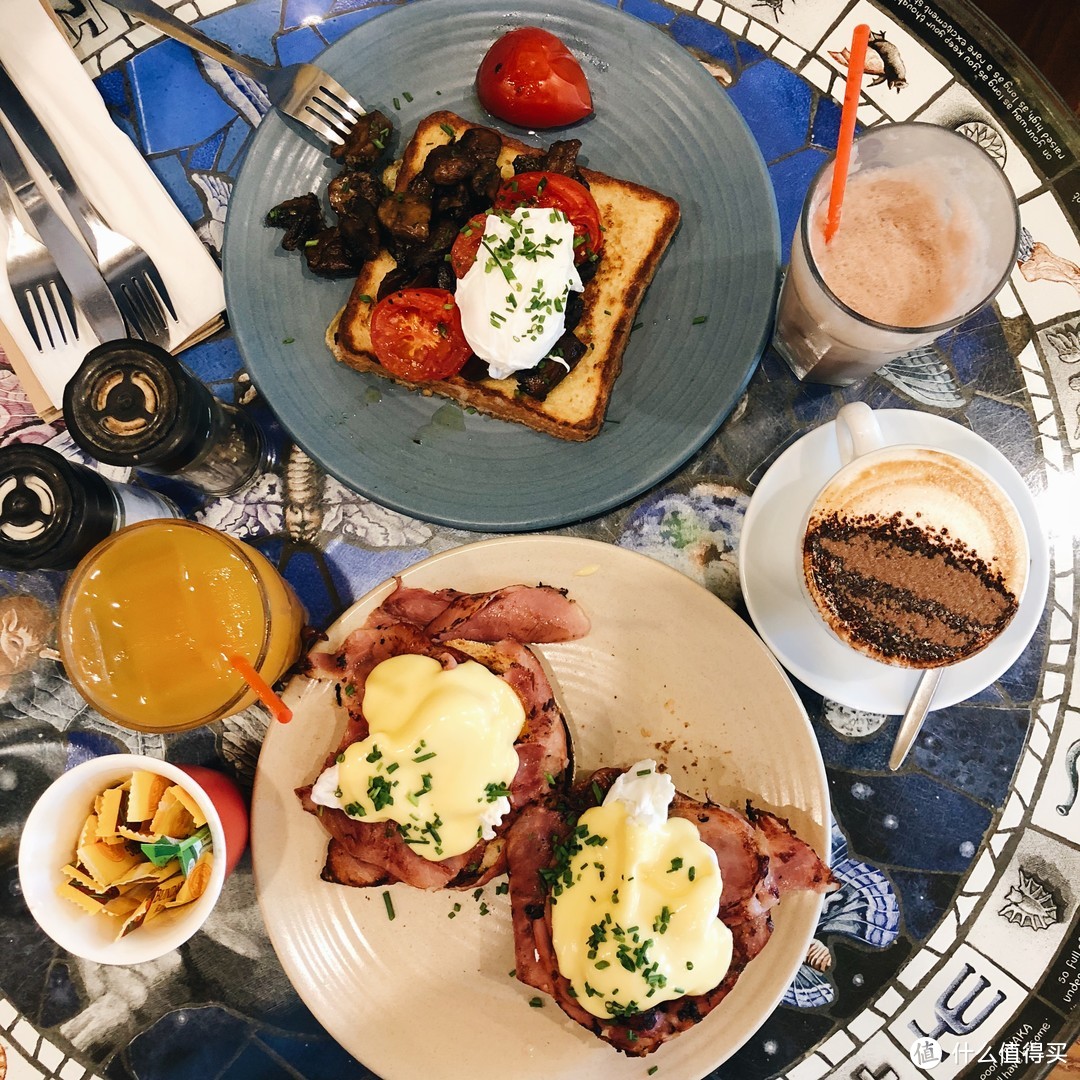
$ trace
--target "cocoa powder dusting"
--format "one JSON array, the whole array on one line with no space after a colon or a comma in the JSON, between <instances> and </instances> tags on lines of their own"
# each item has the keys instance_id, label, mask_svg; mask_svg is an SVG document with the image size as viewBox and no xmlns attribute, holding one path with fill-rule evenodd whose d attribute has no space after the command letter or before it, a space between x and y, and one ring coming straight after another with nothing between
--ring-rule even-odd
<instances>
[{"instance_id":1,"label":"cocoa powder dusting","mask_svg":"<svg viewBox=\"0 0 1080 1080\"><path fill-rule=\"evenodd\" d=\"M884 661L922 668L953 663L977 652L1001 632L1018 609L1018 598L1004 585L1001 575L961 542L944 533L922 528L898 513L887 519L870 516L850 519L834 513L813 522L804 540L803 558L807 584L833 629L843 638Z\"/></svg>"}]
</instances>

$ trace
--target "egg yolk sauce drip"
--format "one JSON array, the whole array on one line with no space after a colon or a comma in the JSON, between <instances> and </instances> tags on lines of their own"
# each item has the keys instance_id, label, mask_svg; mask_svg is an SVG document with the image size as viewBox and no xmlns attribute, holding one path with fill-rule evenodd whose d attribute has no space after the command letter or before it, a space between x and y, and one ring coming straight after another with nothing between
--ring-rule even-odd
<instances>
[{"instance_id":1,"label":"egg yolk sauce drip","mask_svg":"<svg viewBox=\"0 0 1080 1080\"><path fill-rule=\"evenodd\" d=\"M509 791L520 762L514 744L525 722L525 710L513 689L481 664L469 659L447 670L433 657L405 653L377 663L366 680L363 709L369 725L369 736L348 746L320 776L312 788L311 799L315 804L343 809L350 817L368 822L395 821L404 841L427 860L438 861L468 852L481 839L489 839L510 808Z\"/></svg>"},{"instance_id":2,"label":"egg yolk sauce drip","mask_svg":"<svg viewBox=\"0 0 1080 1080\"><path fill-rule=\"evenodd\" d=\"M627 770L610 788L601 805L587 809L579 817L552 878L551 915L553 942L560 972L570 981L573 995L584 1009L603 1019L632 1015L665 1001L710 990L722 981L732 961L732 933L718 917L723 881L715 852L703 842L692 821L667 816L676 789L670 777L657 771L656 763L646 759Z\"/></svg>"}]
</instances>

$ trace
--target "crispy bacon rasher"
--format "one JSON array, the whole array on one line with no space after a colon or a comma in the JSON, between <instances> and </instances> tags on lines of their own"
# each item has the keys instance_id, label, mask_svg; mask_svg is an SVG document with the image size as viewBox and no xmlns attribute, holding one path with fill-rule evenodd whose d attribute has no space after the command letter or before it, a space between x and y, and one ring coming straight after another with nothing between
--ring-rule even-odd
<instances>
[{"instance_id":1,"label":"crispy bacon rasher","mask_svg":"<svg viewBox=\"0 0 1080 1080\"><path fill-rule=\"evenodd\" d=\"M468 594L447 590L436 592L402 586L400 579L393 593L369 615L364 626L352 632L336 652L310 654L309 675L336 680L338 702L348 711L346 729L340 744L327 755L324 769L348 746L367 737L369 729L362 707L367 676L381 661L400 654L428 655L448 669L468 659L477 660L516 690L527 718L515 745L519 764L510 788L511 809L491 841L479 841L469 852L436 862L424 858L404 842L395 822L363 822L350 817L342 810L314 805L310 784L296 790L304 809L319 816L330 837L322 879L359 888L401 882L423 889L473 888L505 872L504 835L523 808L551 793L553 781L560 781L570 759L565 723L542 665L526 643L566 641L587 633L590 623L579 607L560 590L547 586L513 586L490 593Z\"/></svg>"},{"instance_id":2,"label":"crispy bacon rasher","mask_svg":"<svg viewBox=\"0 0 1080 1080\"><path fill-rule=\"evenodd\" d=\"M569 796L553 795L530 806L515 821L507 838L506 851L515 942L516 978L550 995L569 1017L628 1056L645 1056L676 1035L696 1025L726 997L749 962L767 945L772 929L770 911L788 891L831 892L838 886L829 870L809 845L795 836L787 822L747 803L745 816L729 808L677 794L668 813L694 822L703 841L715 851L724 881L718 915L733 932L733 963L721 983L704 995L685 995L628 1017L603 1021L581 1006L558 967L552 935L551 906L547 872L559 865L559 849L569 839L580 813L598 804L622 770L606 767L575 785Z\"/></svg>"}]
</instances>

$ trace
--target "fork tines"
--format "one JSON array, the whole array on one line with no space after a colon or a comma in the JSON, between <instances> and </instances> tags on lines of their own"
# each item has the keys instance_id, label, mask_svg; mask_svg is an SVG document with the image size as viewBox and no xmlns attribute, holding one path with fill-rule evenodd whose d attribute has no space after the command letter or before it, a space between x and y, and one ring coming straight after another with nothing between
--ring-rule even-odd
<instances>
[{"instance_id":1,"label":"fork tines","mask_svg":"<svg viewBox=\"0 0 1080 1080\"><path fill-rule=\"evenodd\" d=\"M341 144L366 111L345 89L332 80L324 79L317 91L313 92L304 107L309 118L307 122L313 126L319 125L325 138L336 144Z\"/></svg>"},{"instance_id":2,"label":"fork tines","mask_svg":"<svg viewBox=\"0 0 1080 1080\"><path fill-rule=\"evenodd\" d=\"M45 284L39 284L35 288L13 289L14 298L27 330L39 352L44 352L42 333L47 340L50 348L57 349L71 341L78 340L79 334L71 293L55 279Z\"/></svg>"}]
</instances>

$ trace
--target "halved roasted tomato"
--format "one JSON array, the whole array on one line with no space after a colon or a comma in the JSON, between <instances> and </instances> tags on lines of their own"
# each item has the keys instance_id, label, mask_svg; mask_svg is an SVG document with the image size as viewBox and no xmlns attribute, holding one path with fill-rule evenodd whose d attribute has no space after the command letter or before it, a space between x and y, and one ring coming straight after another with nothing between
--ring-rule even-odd
<instances>
[{"instance_id":1,"label":"halved roasted tomato","mask_svg":"<svg viewBox=\"0 0 1080 1080\"><path fill-rule=\"evenodd\" d=\"M457 279L463 278L475 261L485 230L487 214L478 214L473 216L459 232L451 248L450 257L451 266Z\"/></svg>"},{"instance_id":2,"label":"halved roasted tomato","mask_svg":"<svg viewBox=\"0 0 1080 1080\"><path fill-rule=\"evenodd\" d=\"M601 253L604 241L598 207L589 190L579 182L561 173L542 171L521 173L501 185L495 197L495 209L511 212L520 205L546 207L562 211L574 227L575 263L581 263Z\"/></svg>"},{"instance_id":3,"label":"halved roasted tomato","mask_svg":"<svg viewBox=\"0 0 1080 1080\"><path fill-rule=\"evenodd\" d=\"M579 63L563 42L554 33L535 27L522 27L504 34L490 47L479 67L476 80L477 93L482 107L496 117L522 127L543 128L564 126L581 120L592 112L591 94L586 77Z\"/></svg>"},{"instance_id":4,"label":"halved roasted tomato","mask_svg":"<svg viewBox=\"0 0 1080 1080\"><path fill-rule=\"evenodd\" d=\"M378 302L371 311L370 330L373 349L380 364L392 374L412 382L423 382L448 378L460 370L472 352L463 332L458 308L452 292L437 288L406 288L388 295Z\"/></svg>"}]
</instances>

